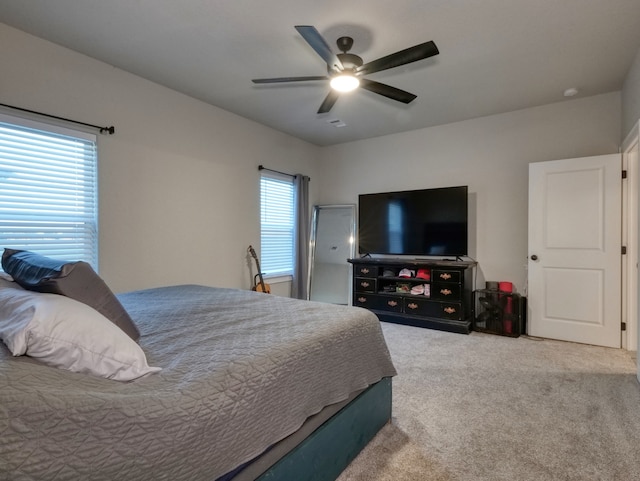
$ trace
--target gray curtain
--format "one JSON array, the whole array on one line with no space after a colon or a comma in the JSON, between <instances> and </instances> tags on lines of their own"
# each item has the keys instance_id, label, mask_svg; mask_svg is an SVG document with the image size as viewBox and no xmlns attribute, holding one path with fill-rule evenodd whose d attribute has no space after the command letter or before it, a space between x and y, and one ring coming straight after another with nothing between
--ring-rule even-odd
<instances>
[{"instance_id":1,"label":"gray curtain","mask_svg":"<svg viewBox=\"0 0 640 481\"><path fill-rule=\"evenodd\" d=\"M294 181L295 186L296 218L296 223L297 229L294 241L294 270L291 294L293 298L302 299L308 299L308 270L309 248L309 231L310 227L309 210L309 184L310 178L301 174L296 174Z\"/></svg>"}]
</instances>

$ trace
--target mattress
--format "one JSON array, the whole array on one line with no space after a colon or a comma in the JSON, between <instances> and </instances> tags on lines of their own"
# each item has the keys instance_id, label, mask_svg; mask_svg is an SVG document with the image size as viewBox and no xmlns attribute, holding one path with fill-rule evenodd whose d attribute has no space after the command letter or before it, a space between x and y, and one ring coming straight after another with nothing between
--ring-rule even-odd
<instances>
[{"instance_id":1,"label":"mattress","mask_svg":"<svg viewBox=\"0 0 640 481\"><path fill-rule=\"evenodd\" d=\"M186 285L131 292L118 296L142 333L140 341L150 365L162 367L162 371L127 384L48 367L26 357L12 358L3 345L0 351L0 479L201 480L211 481L258 455L270 446L297 430L307 418L319 412L323 407L347 399L350 394L395 373L377 318L367 310L298 300L247 291Z\"/></svg>"}]
</instances>

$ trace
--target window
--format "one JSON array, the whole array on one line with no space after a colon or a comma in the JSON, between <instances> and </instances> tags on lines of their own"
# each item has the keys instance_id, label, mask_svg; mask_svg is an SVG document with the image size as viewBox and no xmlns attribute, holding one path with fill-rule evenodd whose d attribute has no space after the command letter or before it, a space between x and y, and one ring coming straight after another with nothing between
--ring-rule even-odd
<instances>
[{"instance_id":1,"label":"window","mask_svg":"<svg viewBox=\"0 0 640 481\"><path fill-rule=\"evenodd\" d=\"M269 277L289 275L293 275L295 222L294 205L294 186L292 177L270 172L266 173L262 171L261 176L260 188L261 196L261 268L264 274Z\"/></svg>"},{"instance_id":2,"label":"window","mask_svg":"<svg viewBox=\"0 0 640 481\"><path fill-rule=\"evenodd\" d=\"M97 184L97 160L96 135L0 115L0 246L28 250L58 259L72 261L79 260L88 261L97 272L98 262Z\"/></svg>"}]
</instances>

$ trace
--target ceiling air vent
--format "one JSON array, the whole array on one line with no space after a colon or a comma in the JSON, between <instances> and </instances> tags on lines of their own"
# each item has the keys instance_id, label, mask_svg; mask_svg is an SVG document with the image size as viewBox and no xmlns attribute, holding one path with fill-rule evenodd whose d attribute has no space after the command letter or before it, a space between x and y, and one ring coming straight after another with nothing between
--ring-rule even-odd
<instances>
[{"instance_id":1,"label":"ceiling air vent","mask_svg":"<svg viewBox=\"0 0 640 481\"><path fill-rule=\"evenodd\" d=\"M347 124L338 119L333 119L331 120L327 120L327 124L328 123L333 126L338 128L341 127L345 127L346 125Z\"/></svg>"}]
</instances>

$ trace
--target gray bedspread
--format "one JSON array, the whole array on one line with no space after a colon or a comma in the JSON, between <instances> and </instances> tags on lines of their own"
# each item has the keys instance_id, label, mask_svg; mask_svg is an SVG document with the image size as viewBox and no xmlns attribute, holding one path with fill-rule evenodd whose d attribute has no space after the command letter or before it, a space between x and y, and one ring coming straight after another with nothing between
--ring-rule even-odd
<instances>
[{"instance_id":1,"label":"gray bedspread","mask_svg":"<svg viewBox=\"0 0 640 481\"><path fill-rule=\"evenodd\" d=\"M3 344L0 350L0 480L167 480L212 481L298 429L308 416L395 372L376 316L363 309L303 301L247 291L186 285L131 292L118 296L142 333L140 341L150 364L164 369L128 384L47 367L28 357L13 358Z\"/></svg>"}]
</instances>

